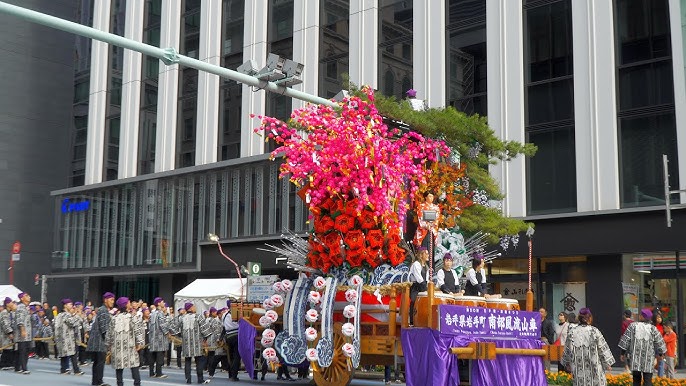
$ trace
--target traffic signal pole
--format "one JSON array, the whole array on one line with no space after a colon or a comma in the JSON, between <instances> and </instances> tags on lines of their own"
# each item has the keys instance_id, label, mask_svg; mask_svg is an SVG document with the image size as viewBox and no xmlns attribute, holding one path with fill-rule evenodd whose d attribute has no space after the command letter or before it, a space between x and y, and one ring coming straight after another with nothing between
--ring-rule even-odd
<instances>
[{"instance_id":1,"label":"traffic signal pole","mask_svg":"<svg viewBox=\"0 0 686 386\"><path fill-rule=\"evenodd\" d=\"M0 12L32 22L93 39L142 53L159 59L167 66L176 64L214 74L227 79L297 99L312 103L334 107L338 106L335 102L321 97L290 88L281 86L273 82L258 79L258 78L179 54L174 48L160 48L103 31L87 26L3 2L0 2Z\"/></svg>"}]
</instances>

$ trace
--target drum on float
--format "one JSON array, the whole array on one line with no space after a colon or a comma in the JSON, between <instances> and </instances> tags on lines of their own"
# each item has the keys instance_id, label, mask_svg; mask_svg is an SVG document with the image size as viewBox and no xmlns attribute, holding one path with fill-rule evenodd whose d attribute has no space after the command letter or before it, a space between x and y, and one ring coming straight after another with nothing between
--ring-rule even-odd
<instances>
[{"instance_id":1,"label":"drum on float","mask_svg":"<svg viewBox=\"0 0 686 386\"><path fill-rule=\"evenodd\" d=\"M514 299L500 298L490 298L486 300L486 307L492 309L510 310L514 310L519 311L520 307L518 300Z\"/></svg>"},{"instance_id":2,"label":"drum on float","mask_svg":"<svg viewBox=\"0 0 686 386\"><path fill-rule=\"evenodd\" d=\"M455 296L454 301L456 302L453 304L457 305L469 307L486 307L486 300L484 297L472 296Z\"/></svg>"},{"instance_id":3,"label":"drum on float","mask_svg":"<svg viewBox=\"0 0 686 386\"><path fill-rule=\"evenodd\" d=\"M438 314L438 305L443 304L454 305L456 299L453 295L440 292L435 292L434 295L432 310L433 315L432 320L433 326L428 326L428 292L420 292L417 296L415 303L416 314L414 320L414 326L419 327L428 327L437 328Z\"/></svg>"}]
</instances>

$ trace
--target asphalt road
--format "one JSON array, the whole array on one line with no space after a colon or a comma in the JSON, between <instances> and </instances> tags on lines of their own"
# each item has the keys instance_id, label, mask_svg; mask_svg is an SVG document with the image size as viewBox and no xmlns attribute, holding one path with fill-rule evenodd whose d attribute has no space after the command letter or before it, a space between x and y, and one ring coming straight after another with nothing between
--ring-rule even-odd
<instances>
[{"instance_id":1,"label":"asphalt road","mask_svg":"<svg viewBox=\"0 0 686 386\"><path fill-rule=\"evenodd\" d=\"M18 374L13 371L0 371L0 386L65 386L80 385L91 386L92 368L86 365L80 369L86 373L82 376L59 374L59 361L53 359L47 360L29 359L28 367L32 374L26 375ZM290 381L277 381L274 373L267 373L265 381L250 380L246 372L239 373L240 382L229 382L227 373L218 371L209 385L285 385L309 385L310 381L302 380ZM149 378L147 369L141 371L142 385L185 385L185 377L182 369L177 369L175 366L171 368L164 367L162 371L170 377L165 379ZM382 379L356 379L350 384L357 386L377 386L384 385ZM106 365L104 381L112 386L116 385L115 373L111 366ZM133 385L130 370L124 370L124 385L128 386ZM197 382L194 368L192 374L193 385Z\"/></svg>"}]
</instances>

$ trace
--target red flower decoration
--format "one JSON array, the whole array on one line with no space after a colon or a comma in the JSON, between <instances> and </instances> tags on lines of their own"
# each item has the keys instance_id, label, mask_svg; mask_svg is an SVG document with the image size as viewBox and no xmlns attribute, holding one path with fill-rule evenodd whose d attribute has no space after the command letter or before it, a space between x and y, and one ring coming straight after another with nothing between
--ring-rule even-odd
<instances>
[{"instance_id":1,"label":"red flower decoration","mask_svg":"<svg viewBox=\"0 0 686 386\"><path fill-rule=\"evenodd\" d=\"M344 213L352 217L356 217L358 216L358 212L359 200L356 198L347 201L344 206Z\"/></svg>"},{"instance_id":2,"label":"red flower decoration","mask_svg":"<svg viewBox=\"0 0 686 386\"><path fill-rule=\"evenodd\" d=\"M357 267L361 266L363 261L364 261L365 256L363 254L363 249L359 248L361 249L352 250L348 250L346 253L346 259L351 266L352 267Z\"/></svg>"},{"instance_id":3,"label":"red flower decoration","mask_svg":"<svg viewBox=\"0 0 686 386\"><path fill-rule=\"evenodd\" d=\"M342 239L339 233L335 232L331 232L324 237L323 241L327 248L329 248L330 254L339 253L340 253L340 248L341 244L340 243Z\"/></svg>"},{"instance_id":4,"label":"red flower decoration","mask_svg":"<svg viewBox=\"0 0 686 386\"><path fill-rule=\"evenodd\" d=\"M321 234L325 233L330 230L333 229L334 225L334 220L329 216L325 215L315 220L314 225L315 232Z\"/></svg>"},{"instance_id":5,"label":"red flower decoration","mask_svg":"<svg viewBox=\"0 0 686 386\"><path fill-rule=\"evenodd\" d=\"M375 268L383 261L383 257L380 255L379 250L375 250L367 249L365 255L365 259L368 264L373 268Z\"/></svg>"},{"instance_id":6,"label":"red flower decoration","mask_svg":"<svg viewBox=\"0 0 686 386\"><path fill-rule=\"evenodd\" d=\"M376 250L382 248L385 240L382 230L378 229L372 229L367 231L366 236L366 240L369 245L369 249Z\"/></svg>"},{"instance_id":7,"label":"red flower decoration","mask_svg":"<svg viewBox=\"0 0 686 386\"><path fill-rule=\"evenodd\" d=\"M365 210L361 214L358 218L359 223L361 228L365 230L377 228L379 227L379 222L376 218L371 211Z\"/></svg>"},{"instance_id":8,"label":"red flower decoration","mask_svg":"<svg viewBox=\"0 0 686 386\"><path fill-rule=\"evenodd\" d=\"M363 232L359 229L355 229L348 232L347 233L344 240L350 250L356 250L364 248L365 241L365 237Z\"/></svg>"},{"instance_id":9,"label":"red flower decoration","mask_svg":"<svg viewBox=\"0 0 686 386\"><path fill-rule=\"evenodd\" d=\"M343 233L347 233L354 228L355 224L355 218L345 214L340 214L342 215L337 216L334 222L334 229L335 229Z\"/></svg>"}]
</instances>

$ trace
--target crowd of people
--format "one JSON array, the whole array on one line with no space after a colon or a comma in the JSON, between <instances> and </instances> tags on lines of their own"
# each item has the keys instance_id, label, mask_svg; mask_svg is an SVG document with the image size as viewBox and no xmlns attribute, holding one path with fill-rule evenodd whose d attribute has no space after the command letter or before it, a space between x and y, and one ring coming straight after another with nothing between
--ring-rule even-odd
<instances>
[{"instance_id":1,"label":"crowd of people","mask_svg":"<svg viewBox=\"0 0 686 386\"><path fill-rule=\"evenodd\" d=\"M117 298L111 291L102 294L102 306L96 307L67 299L61 299L61 310L56 306L32 303L29 293L19 293L17 303L6 297L0 306L0 369L29 375L28 358L49 359L50 342L54 342L54 357L60 359L60 374L84 375L83 367L92 363L92 385L108 386L103 380L104 366L108 360L115 370L118 385L123 385L123 369L130 369L135 386L141 384L140 369L149 369L149 376L153 378L168 378L163 372L164 363L170 366L172 349L176 350L177 367L181 368L183 361L186 383L191 384L191 364L195 362L198 384L208 384L219 366L229 374L229 380L238 381L238 373L241 361L238 351L238 324L231 316L231 302L227 300L227 306L220 309L212 308L201 315L197 314L194 303L186 303L175 312L161 297L156 297L150 305L142 301L132 301L125 297ZM205 379L206 371L209 378Z\"/></svg>"},{"instance_id":2,"label":"crowd of people","mask_svg":"<svg viewBox=\"0 0 686 386\"><path fill-rule=\"evenodd\" d=\"M580 310L578 316L574 314L558 313L558 324L547 318L547 312L543 308L539 310L542 318L541 338L545 343L565 346L558 371L568 371L574 376L574 386L605 385L605 370L609 370L615 361L610 349L601 332L593 325L593 317L590 309L584 308ZM634 386L651 386L654 372L661 377L674 378L677 341L677 337L672 322L664 321L659 309L644 308L640 311L637 322L633 320L631 310L625 310L621 325L622 335L618 345L620 350L620 360L624 365L627 372L631 372ZM545 365L549 370L549 362Z\"/></svg>"}]
</instances>

